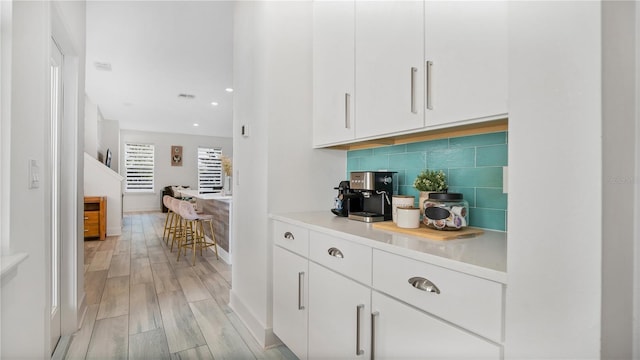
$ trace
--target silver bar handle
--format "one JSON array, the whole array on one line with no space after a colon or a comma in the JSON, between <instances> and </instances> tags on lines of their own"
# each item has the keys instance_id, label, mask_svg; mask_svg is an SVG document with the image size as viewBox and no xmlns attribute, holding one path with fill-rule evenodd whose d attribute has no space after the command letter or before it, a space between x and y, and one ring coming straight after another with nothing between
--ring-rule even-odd
<instances>
[{"instance_id":1,"label":"silver bar handle","mask_svg":"<svg viewBox=\"0 0 640 360\"><path fill-rule=\"evenodd\" d=\"M433 62L431 61L426 61L426 72L425 70L426 76L426 108L429 110L433 110L432 97L432 72Z\"/></svg>"},{"instance_id":2,"label":"silver bar handle","mask_svg":"<svg viewBox=\"0 0 640 360\"><path fill-rule=\"evenodd\" d=\"M349 93L345 93L345 127L346 129L350 129L350 110L351 96Z\"/></svg>"},{"instance_id":3,"label":"silver bar handle","mask_svg":"<svg viewBox=\"0 0 640 360\"><path fill-rule=\"evenodd\" d=\"M418 70L416 67L411 67L410 80L411 88L410 92L411 100L411 113L412 113L416 114L417 112L415 104L416 103L415 98L415 76Z\"/></svg>"},{"instance_id":4,"label":"silver bar handle","mask_svg":"<svg viewBox=\"0 0 640 360\"><path fill-rule=\"evenodd\" d=\"M375 355L376 331L376 320L379 315L379 311L376 311L371 314L371 355L370 359L373 360L375 359Z\"/></svg>"},{"instance_id":5,"label":"silver bar handle","mask_svg":"<svg viewBox=\"0 0 640 360\"><path fill-rule=\"evenodd\" d=\"M419 290L433 293L438 294L440 294L440 289L433 283L429 280L425 278L421 277L413 277L408 280L408 281L411 286Z\"/></svg>"},{"instance_id":6,"label":"silver bar handle","mask_svg":"<svg viewBox=\"0 0 640 360\"><path fill-rule=\"evenodd\" d=\"M356 312L356 356L363 355L364 353L364 349L361 349L361 313L364 308L364 304L359 304L361 305L357 305Z\"/></svg>"},{"instance_id":7,"label":"silver bar handle","mask_svg":"<svg viewBox=\"0 0 640 360\"><path fill-rule=\"evenodd\" d=\"M298 310L304 310L305 308L303 304L304 300L303 296L304 282L304 272L299 272L298 275Z\"/></svg>"}]
</instances>

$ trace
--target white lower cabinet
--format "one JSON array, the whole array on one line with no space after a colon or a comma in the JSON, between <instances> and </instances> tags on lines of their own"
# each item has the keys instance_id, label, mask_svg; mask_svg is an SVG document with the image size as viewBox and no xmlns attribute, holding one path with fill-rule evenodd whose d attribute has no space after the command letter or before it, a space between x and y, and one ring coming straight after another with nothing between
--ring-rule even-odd
<instances>
[{"instance_id":1,"label":"white lower cabinet","mask_svg":"<svg viewBox=\"0 0 640 360\"><path fill-rule=\"evenodd\" d=\"M309 286L309 328L308 355L310 359L327 359L370 358L370 321L371 317L370 304L371 289L315 263L309 262L309 271L311 282Z\"/></svg>"},{"instance_id":2,"label":"white lower cabinet","mask_svg":"<svg viewBox=\"0 0 640 360\"><path fill-rule=\"evenodd\" d=\"M308 256L290 241L275 242L273 261L273 331L300 359L497 359L502 359L502 303L503 285L413 259L379 250L375 248L315 231L308 231ZM295 229L280 222L273 233L277 238L283 231L294 233L292 237L304 242L307 229ZM299 250L295 253L288 251L290 247Z\"/></svg>"},{"instance_id":3,"label":"white lower cabinet","mask_svg":"<svg viewBox=\"0 0 640 360\"><path fill-rule=\"evenodd\" d=\"M372 296L372 323L373 359L444 359L501 359L501 347L416 309L380 293L373 291Z\"/></svg>"},{"instance_id":4,"label":"white lower cabinet","mask_svg":"<svg viewBox=\"0 0 640 360\"><path fill-rule=\"evenodd\" d=\"M273 331L288 347L299 358L306 359L307 355L308 299L308 259L295 254L274 245L273 256Z\"/></svg>"}]
</instances>

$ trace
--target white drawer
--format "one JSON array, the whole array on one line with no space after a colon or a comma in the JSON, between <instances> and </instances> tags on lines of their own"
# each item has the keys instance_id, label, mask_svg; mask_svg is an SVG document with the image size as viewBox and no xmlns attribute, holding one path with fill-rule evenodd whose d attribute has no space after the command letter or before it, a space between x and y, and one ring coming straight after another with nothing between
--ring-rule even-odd
<instances>
[{"instance_id":1,"label":"white drawer","mask_svg":"<svg viewBox=\"0 0 640 360\"><path fill-rule=\"evenodd\" d=\"M382 251L373 249L373 287L378 290L397 298L421 309L476 333L498 342L502 341L502 320L503 288L502 284L447 269ZM409 278L420 277L428 280L439 289L439 293L420 290L411 285Z\"/></svg>"},{"instance_id":2,"label":"white drawer","mask_svg":"<svg viewBox=\"0 0 640 360\"><path fill-rule=\"evenodd\" d=\"M310 232L310 249L309 258L313 261L325 266L335 271L353 279L367 285L371 286L371 265L372 257L371 253L372 249L366 246L358 244L317 232Z\"/></svg>"},{"instance_id":3,"label":"white drawer","mask_svg":"<svg viewBox=\"0 0 640 360\"><path fill-rule=\"evenodd\" d=\"M293 252L308 258L309 250L309 231L305 228L287 223L278 221L273 221L273 230L274 244L278 245Z\"/></svg>"}]
</instances>

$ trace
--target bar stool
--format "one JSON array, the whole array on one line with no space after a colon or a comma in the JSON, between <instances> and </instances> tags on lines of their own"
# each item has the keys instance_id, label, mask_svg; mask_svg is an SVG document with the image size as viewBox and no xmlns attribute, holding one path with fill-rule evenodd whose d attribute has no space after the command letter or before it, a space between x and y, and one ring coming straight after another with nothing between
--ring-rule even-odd
<instances>
[{"instance_id":1,"label":"bar stool","mask_svg":"<svg viewBox=\"0 0 640 360\"><path fill-rule=\"evenodd\" d=\"M172 197L168 195L164 195L162 200L164 206L168 209L167 214L164 225L163 238L168 246L169 236L174 232L173 223L174 219L173 219L175 214L172 209L170 203Z\"/></svg>"},{"instance_id":2,"label":"bar stool","mask_svg":"<svg viewBox=\"0 0 640 360\"><path fill-rule=\"evenodd\" d=\"M190 247L192 251L193 257L192 264L195 265L196 250L199 249L202 256L202 250L213 246L217 258L219 260L216 240L213 230L213 216L211 215L197 214L191 203L182 200L179 205L178 212L183 220L183 232L178 244L178 252L177 261L179 261L182 250L184 247L186 255L186 249ZM212 241L207 243L206 235L204 231L204 222L208 222L210 228Z\"/></svg>"},{"instance_id":3,"label":"bar stool","mask_svg":"<svg viewBox=\"0 0 640 360\"><path fill-rule=\"evenodd\" d=\"M171 210L173 214L172 222L170 226L171 239L170 252L174 251L173 250L174 243L178 242L179 243L184 234L185 230L186 230L184 226L182 216L180 215L179 206L182 201L176 198L170 197L169 200L169 205ZM169 238L167 238L167 243L168 245Z\"/></svg>"}]
</instances>

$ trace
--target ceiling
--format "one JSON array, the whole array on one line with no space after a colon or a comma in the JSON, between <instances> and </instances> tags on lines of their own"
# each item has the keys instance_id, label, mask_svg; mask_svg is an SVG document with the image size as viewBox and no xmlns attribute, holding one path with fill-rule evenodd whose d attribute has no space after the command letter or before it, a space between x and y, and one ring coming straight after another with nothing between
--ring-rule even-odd
<instances>
[{"instance_id":1,"label":"ceiling","mask_svg":"<svg viewBox=\"0 0 640 360\"><path fill-rule=\"evenodd\" d=\"M104 119L119 121L121 129L232 137L232 106L233 94L224 90L233 86L232 68L233 62L233 1L87 1L87 21L86 90L89 99L99 107ZM95 63L110 64L111 71L98 70ZM193 98L180 97L179 94L194 95Z\"/></svg>"}]
</instances>

